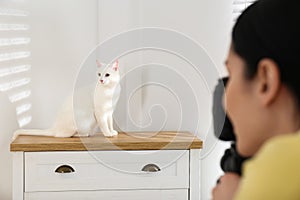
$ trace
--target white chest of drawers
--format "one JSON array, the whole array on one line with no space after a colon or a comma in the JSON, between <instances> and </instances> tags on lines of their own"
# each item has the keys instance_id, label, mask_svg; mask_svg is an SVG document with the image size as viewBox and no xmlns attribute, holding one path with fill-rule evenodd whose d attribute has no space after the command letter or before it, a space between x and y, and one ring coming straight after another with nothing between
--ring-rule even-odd
<instances>
[{"instance_id":1,"label":"white chest of drawers","mask_svg":"<svg viewBox=\"0 0 300 200\"><path fill-rule=\"evenodd\" d=\"M48 200L52 199L61 200L97 200L101 199L116 200L151 200L155 199L166 200L200 200L200 164L199 156L202 142L190 133L160 132L154 136L146 137L151 133L121 133L115 138L106 138L102 136L97 136L86 138L59 138L28 136L20 136L10 145L13 153L13 200Z\"/></svg>"}]
</instances>

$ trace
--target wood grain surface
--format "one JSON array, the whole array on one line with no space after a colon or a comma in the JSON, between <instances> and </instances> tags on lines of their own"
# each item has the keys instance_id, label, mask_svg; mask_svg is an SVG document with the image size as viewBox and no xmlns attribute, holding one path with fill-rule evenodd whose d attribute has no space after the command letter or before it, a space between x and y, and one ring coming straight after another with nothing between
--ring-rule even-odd
<instances>
[{"instance_id":1,"label":"wood grain surface","mask_svg":"<svg viewBox=\"0 0 300 200\"><path fill-rule=\"evenodd\" d=\"M85 137L58 138L54 137L38 136L28 136L22 135L17 137L10 145L10 151L22 151L26 152L45 151L76 151L99 150L160 150L164 149L168 150L197 149L202 149L202 141L192 134L187 132L182 132L164 131L155 133L153 132L120 132L118 136L110 138L105 137L101 134L96 134L95 136Z\"/></svg>"}]
</instances>

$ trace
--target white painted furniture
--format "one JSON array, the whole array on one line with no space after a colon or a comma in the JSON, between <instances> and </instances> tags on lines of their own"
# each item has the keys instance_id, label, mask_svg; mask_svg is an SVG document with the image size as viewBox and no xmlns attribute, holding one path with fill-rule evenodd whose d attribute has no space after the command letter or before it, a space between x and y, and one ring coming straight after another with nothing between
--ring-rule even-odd
<instances>
[{"instance_id":1,"label":"white painted furniture","mask_svg":"<svg viewBox=\"0 0 300 200\"><path fill-rule=\"evenodd\" d=\"M107 199L112 200L151 200L155 199L166 200L200 200L200 165L199 156L202 142L190 133L162 132L148 138L149 133L122 133L116 138L106 138L102 136L97 136L86 138L59 138L28 136L19 136L10 146L13 153L13 200L81 200Z\"/></svg>"}]
</instances>

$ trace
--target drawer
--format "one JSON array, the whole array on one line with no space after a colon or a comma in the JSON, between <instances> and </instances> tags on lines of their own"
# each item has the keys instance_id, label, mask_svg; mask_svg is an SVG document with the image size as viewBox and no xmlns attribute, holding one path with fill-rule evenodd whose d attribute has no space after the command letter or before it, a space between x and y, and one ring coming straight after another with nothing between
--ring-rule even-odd
<instances>
[{"instance_id":1,"label":"drawer","mask_svg":"<svg viewBox=\"0 0 300 200\"><path fill-rule=\"evenodd\" d=\"M82 191L60 192L37 192L25 193L25 200L54 200L52 199L59 200L97 200L101 199L108 200L188 200L188 190L181 189L177 190L143 190L121 191Z\"/></svg>"},{"instance_id":2,"label":"drawer","mask_svg":"<svg viewBox=\"0 0 300 200\"><path fill-rule=\"evenodd\" d=\"M25 192L54 191L65 191L106 190L115 189L119 190L138 189L189 189L189 150L164 150L162 151L94 151L86 152L82 151L76 152L25 152ZM61 173L55 172L59 167L65 165L71 167L74 171L70 173ZM159 167L160 171L154 172L146 172L141 170L146 166L154 169Z\"/></svg>"}]
</instances>

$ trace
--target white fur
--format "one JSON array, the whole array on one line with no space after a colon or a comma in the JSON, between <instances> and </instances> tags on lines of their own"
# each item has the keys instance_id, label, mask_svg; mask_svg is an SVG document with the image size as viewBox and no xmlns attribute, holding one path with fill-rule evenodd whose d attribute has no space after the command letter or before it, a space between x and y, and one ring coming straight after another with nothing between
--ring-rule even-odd
<instances>
[{"instance_id":1,"label":"white fur","mask_svg":"<svg viewBox=\"0 0 300 200\"><path fill-rule=\"evenodd\" d=\"M14 132L13 139L14 139L19 135L29 135L48 136L61 137L84 136L89 136L98 125L104 135L108 137L116 136L119 133L113 129L113 117L112 117L115 106L119 98L121 88L119 84L120 78L118 66L118 60L112 66L108 65L100 66L100 62L96 62L98 66L97 75L101 72L101 76L99 77L95 88L91 87L85 87L75 91L73 97L69 97L58 115L52 128L43 130L33 129L20 129ZM109 73L108 77L104 76ZM99 81L103 79L103 83Z\"/></svg>"}]
</instances>

